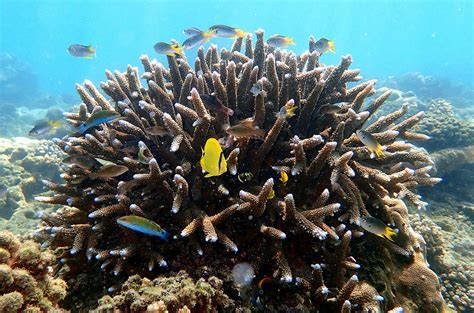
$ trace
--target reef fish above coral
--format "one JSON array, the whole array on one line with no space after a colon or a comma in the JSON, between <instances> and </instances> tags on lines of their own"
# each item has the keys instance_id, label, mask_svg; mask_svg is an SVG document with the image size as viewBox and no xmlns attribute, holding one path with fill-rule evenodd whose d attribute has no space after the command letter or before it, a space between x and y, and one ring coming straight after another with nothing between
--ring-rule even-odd
<instances>
[{"instance_id":1,"label":"reef fish above coral","mask_svg":"<svg viewBox=\"0 0 474 313\"><path fill-rule=\"evenodd\" d=\"M129 169L119 175L100 180L85 179L79 182L75 178L90 176L89 169L71 164L63 169L64 184L45 182L54 194L40 197L42 202L63 205L57 212L43 215L43 223L35 237L45 245L62 250L60 263L71 268L79 265L97 267L117 275L135 273L155 278L167 265L169 270L194 269L192 262L226 264L232 258L251 263L257 276L273 276L276 284L283 286L274 297L282 299L285 292L309 292L311 308L338 311L352 307L368 310L386 310L401 306L414 311L422 307L433 312L442 309L444 305L436 275L426 266L419 237L409 226L407 204L419 208L426 206L414 189L420 185L434 185L440 180L429 175L432 162L427 152L404 142L427 139L412 130L422 117L420 113L407 117L403 107L369 124L367 120L390 95L390 90L366 104L367 99L374 94L375 80L358 83L360 70L349 70L353 58L345 55L337 66L322 65L312 36L309 42L309 51L299 55L265 45L262 30L257 30L255 46L251 34L235 40L230 50L212 45L206 52L201 46L193 66L184 58L167 55L169 69L145 55L140 58L145 71L141 76L137 68L129 66L125 72L106 70L107 81L100 86L108 99L89 81L75 87L83 101L78 111L64 114L71 125L77 128L100 110L115 111L120 118L92 129L85 135L76 134L55 143L69 155L103 159ZM208 138L218 138L228 171L219 171L219 176L205 178L199 161ZM140 216L158 224L175 238L167 242L122 228L115 221L127 215ZM360 226L360 218L373 216L399 230L394 243L364 231ZM242 137L229 135L226 130L248 119L252 120L252 127L263 131L262 136ZM362 129L383 146L384 154L371 159L371 152L358 138L356 131ZM233 115L210 109L201 98L202 94L215 96ZM125 147L131 142L140 142L140 153L151 157L146 161ZM172 136L157 136L146 130L152 127L166 129ZM266 92L252 93L251 89L258 82ZM380 260L393 265L389 272L380 266ZM329 112L323 108L334 103L337 107Z\"/></svg>"}]
</instances>

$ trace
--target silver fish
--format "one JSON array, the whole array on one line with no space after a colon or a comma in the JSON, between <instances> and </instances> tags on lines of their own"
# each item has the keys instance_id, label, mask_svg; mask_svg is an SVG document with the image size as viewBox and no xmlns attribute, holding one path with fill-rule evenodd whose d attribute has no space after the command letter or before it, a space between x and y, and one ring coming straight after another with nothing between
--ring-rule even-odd
<instances>
[{"instance_id":1,"label":"silver fish","mask_svg":"<svg viewBox=\"0 0 474 313\"><path fill-rule=\"evenodd\" d=\"M90 58L91 58L96 55L96 49L94 46L90 45L87 46L78 44L73 44L68 47L68 50L69 54L75 57Z\"/></svg>"},{"instance_id":2,"label":"silver fish","mask_svg":"<svg viewBox=\"0 0 474 313\"><path fill-rule=\"evenodd\" d=\"M208 30L210 31L203 32L190 37L184 41L182 45L184 49L185 49L189 50L206 43L207 42L215 35L215 30Z\"/></svg>"},{"instance_id":3,"label":"silver fish","mask_svg":"<svg viewBox=\"0 0 474 313\"><path fill-rule=\"evenodd\" d=\"M189 37L202 33L203 31L195 27L191 27L193 28L190 28L183 30L183 32L185 35Z\"/></svg>"}]
</instances>

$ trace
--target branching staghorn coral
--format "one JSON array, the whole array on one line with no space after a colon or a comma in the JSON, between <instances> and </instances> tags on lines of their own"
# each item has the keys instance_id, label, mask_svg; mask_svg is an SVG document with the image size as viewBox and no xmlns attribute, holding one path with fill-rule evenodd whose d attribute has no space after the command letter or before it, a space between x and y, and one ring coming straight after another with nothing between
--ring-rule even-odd
<instances>
[{"instance_id":1,"label":"branching staghorn coral","mask_svg":"<svg viewBox=\"0 0 474 313\"><path fill-rule=\"evenodd\" d=\"M361 79L358 70L350 70L351 56L344 56L338 66L321 65L316 50L299 56L287 51L266 47L261 29L256 34L255 47L251 37L236 39L230 51L212 46L206 53L200 48L193 67L185 58L168 57L169 69L144 55L140 58L146 72L140 76L137 68L129 66L125 72L106 71L107 81L100 84L107 100L88 82L77 88L83 102L78 112L66 114L72 125L80 125L94 112L113 109L121 115L120 119L93 129L84 136L75 135L55 142L68 154L99 158L127 167L128 171L116 177L78 180L77 177L90 177L92 171L75 166L65 168L63 185L47 183L54 195L39 197L39 201L63 205L62 210L43 216L43 226L37 231L37 238L50 246L62 249L61 264L73 264L85 259L118 276L122 272L156 276L158 266L179 270L177 259L193 258L192 254L219 260L236 253L242 254L257 267L257 272L267 272L283 285L312 280L313 306L333 306L340 310L373 293L366 306L373 308L377 293L357 285L353 275L360 267L351 253L352 239L363 234L359 218L370 214L401 229L397 243L374 239L384 250L409 258L419 247L408 222L405 202L420 208L426 205L415 192L418 185L432 185L440 181L421 169L432 163L429 154L400 139L427 139L411 131L422 116L418 114L405 118L403 108L368 125L366 121L390 95L389 91L368 103L368 98L374 94L375 80L352 85ZM228 164L228 172L216 177L205 178L198 161L207 138L219 138ZM175 237L168 242L120 227L116 222L118 217L134 214L153 220ZM354 133L364 127L386 148L385 154L375 159ZM251 130L264 130L265 136L230 136L227 129L243 122ZM209 105L202 95L213 95L235 113L230 116ZM168 133L160 137L146 132L149 127L161 127ZM311 263L315 265L320 279L312 278ZM256 96L251 90L256 83L263 87ZM147 158L140 157L138 150L143 151ZM283 173L290 177L282 180Z\"/></svg>"}]
</instances>

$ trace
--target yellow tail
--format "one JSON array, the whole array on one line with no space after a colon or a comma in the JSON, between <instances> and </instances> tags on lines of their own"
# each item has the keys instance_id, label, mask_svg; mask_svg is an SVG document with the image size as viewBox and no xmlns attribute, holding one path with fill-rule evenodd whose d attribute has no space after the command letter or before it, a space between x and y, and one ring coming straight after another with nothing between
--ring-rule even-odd
<instances>
[{"instance_id":1,"label":"yellow tail","mask_svg":"<svg viewBox=\"0 0 474 313\"><path fill-rule=\"evenodd\" d=\"M386 225L385 230L383 236L387 239L393 242L394 242L393 237L397 234L394 230L394 229L391 228L387 226Z\"/></svg>"},{"instance_id":2,"label":"yellow tail","mask_svg":"<svg viewBox=\"0 0 474 313\"><path fill-rule=\"evenodd\" d=\"M333 40L329 40L328 43L329 47L329 51L333 52L334 54L335 52L335 42Z\"/></svg>"},{"instance_id":3,"label":"yellow tail","mask_svg":"<svg viewBox=\"0 0 474 313\"><path fill-rule=\"evenodd\" d=\"M374 151L377 156L377 157L384 156L385 156L385 151L383 150L381 145L379 144L378 144L375 150L376 151Z\"/></svg>"},{"instance_id":4,"label":"yellow tail","mask_svg":"<svg viewBox=\"0 0 474 313\"><path fill-rule=\"evenodd\" d=\"M240 29L236 29L236 37L234 38L241 38L245 37L247 33L245 32Z\"/></svg>"},{"instance_id":5,"label":"yellow tail","mask_svg":"<svg viewBox=\"0 0 474 313\"><path fill-rule=\"evenodd\" d=\"M288 40L288 44L295 45L297 44L294 42L294 38L290 38L289 36Z\"/></svg>"}]
</instances>

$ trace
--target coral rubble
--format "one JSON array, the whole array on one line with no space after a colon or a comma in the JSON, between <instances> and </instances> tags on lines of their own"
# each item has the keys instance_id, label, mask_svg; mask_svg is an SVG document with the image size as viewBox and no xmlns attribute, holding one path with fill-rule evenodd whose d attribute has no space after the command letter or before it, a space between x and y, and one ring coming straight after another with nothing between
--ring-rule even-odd
<instances>
[{"instance_id":1,"label":"coral rubble","mask_svg":"<svg viewBox=\"0 0 474 313\"><path fill-rule=\"evenodd\" d=\"M32 241L21 242L11 233L3 230L0 234L0 311L5 313L16 312L46 312L59 311L58 303L66 297L66 284L63 280L53 278L50 272L52 267L57 259L51 251L41 251L39 245Z\"/></svg>"},{"instance_id":2,"label":"coral rubble","mask_svg":"<svg viewBox=\"0 0 474 313\"><path fill-rule=\"evenodd\" d=\"M214 44L206 51L200 47L194 65L184 58L167 57L169 69L144 55L141 60L145 72L141 75L136 67L128 66L125 72L106 71L107 81L100 85L108 99L89 81L75 87L83 101L78 111L65 114L71 124L77 127L93 113L102 110L114 110L122 116L117 121L95 128L83 136L78 134L55 142L67 154L99 158L127 167L128 171L116 177L92 179L94 170L73 166L64 169L64 183L45 182L55 194L38 198L41 202L62 205L57 212L44 215L37 239L59 251L61 263L72 269L82 266L98 267L119 277L123 273L155 277L166 267L173 271L194 269L190 262L213 263L213 272L234 257L253 264L258 276L271 276L282 292L300 292L301 298L281 297L283 306L295 308L300 305L334 311L350 307L371 310L389 309L404 305L414 310L428 308L433 312L443 310L443 304L436 275L428 268L421 255L420 237L410 227L406 204L419 208L426 205L416 193L416 186L435 184L440 180L427 175L427 168L432 162L429 155L406 141L427 139L412 129L423 116L418 113L407 117L403 107L370 123L366 122L390 95L390 90L368 102L374 91L375 80L358 83L360 70L349 70L353 58L345 55L337 66L322 65L310 39L310 50L300 56L264 45L263 31L258 30L254 46L252 35L235 41L230 51L224 48L219 52ZM221 176L205 178L198 162L206 140L211 137L220 139L229 170ZM167 242L122 228L115 222L118 217L131 214L143 216L154 221L175 237ZM359 217L371 215L400 229L395 244L367 233L362 237ZM385 147L385 154L375 159L354 133L363 127ZM372 264L388 258L391 268L382 289L371 277ZM248 128L264 130L264 136L230 136L226 129L240 124ZM212 109L201 95L212 95L233 111L233 116ZM169 134L161 136L150 135L146 130L154 125L166 129ZM136 290L131 291L139 301L141 311L145 304ZM255 84L262 86L262 92L255 94L250 91ZM282 172L289 176L288 181L281 181Z\"/></svg>"}]
</instances>

